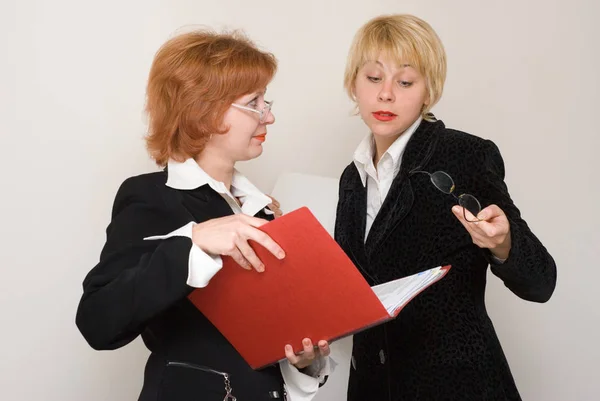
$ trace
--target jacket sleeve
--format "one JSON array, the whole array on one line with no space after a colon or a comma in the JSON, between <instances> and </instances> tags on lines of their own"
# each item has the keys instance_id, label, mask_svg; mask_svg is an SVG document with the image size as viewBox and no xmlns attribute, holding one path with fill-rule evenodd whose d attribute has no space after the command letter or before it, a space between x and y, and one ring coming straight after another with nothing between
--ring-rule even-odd
<instances>
[{"instance_id":1,"label":"jacket sleeve","mask_svg":"<svg viewBox=\"0 0 600 401\"><path fill-rule=\"evenodd\" d=\"M145 237L162 233L157 231L170 227L171 219L167 209L159 195L159 189L138 178L127 179L118 190L113 208L112 219L106 231L107 238L98 263L88 274L83 283L83 293L77 310L76 323L83 336L94 349L116 349L134 340L144 329L147 322L190 293L193 289L186 284L188 272L188 260L192 244L190 239L185 237L175 237L159 241L144 241Z\"/></svg>"},{"instance_id":2,"label":"jacket sleeve","mask_svg":"<svg viewBox=\"0 0 600 401\"><path fill-rule=\"evenodd\" d=\"M557 276L556 266L554 260L540 241L532 232L521 216L519 209L513 203L504 180L505 172L503 159L496 145L490 141L485 141L484 159L482 163L484 167L482 181L483 185L482 192L485 196L483 207L489 204L494 203L504 211L510 223L511 243L511 249L507 260L501 264L494 263L488 251L487 255L493 274L500 278L511 291L523 299L535 302L545 302L549 300L555 288Z\"/></svg>"}]
</instances>

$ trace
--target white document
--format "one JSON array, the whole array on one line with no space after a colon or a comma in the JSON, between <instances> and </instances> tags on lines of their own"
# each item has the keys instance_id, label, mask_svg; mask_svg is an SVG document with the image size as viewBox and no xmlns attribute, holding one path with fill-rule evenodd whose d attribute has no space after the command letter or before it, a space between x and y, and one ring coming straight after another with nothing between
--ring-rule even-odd
<instances>
[{"instance_id":1,"label":"white document","mask_svg":"<svg viewBox=\"0 0 600 401\"><path fill-rule=\"evenodd\" d=\"M409 276L378 285L371 287L391 317L395 317L398 313L409 301L435 281L439 280L444 275L445 270L440 266Z\"/></svg>"}]
</instances>

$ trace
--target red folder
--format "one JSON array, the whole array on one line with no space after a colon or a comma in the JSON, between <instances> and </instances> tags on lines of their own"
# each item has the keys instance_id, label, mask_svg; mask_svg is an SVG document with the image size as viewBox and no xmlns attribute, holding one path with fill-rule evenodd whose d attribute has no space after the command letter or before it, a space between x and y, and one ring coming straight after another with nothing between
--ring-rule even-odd
<instances>
[{"instance_id":1,"label":"red folder","mask_svg":"<svg viewBox=\"0 0 600 401\"><path fill-rule=\"evenodd\" d=\"M259 369L285 358L284 346L291 343L296 353L303 349L301 342L307 336L315 343L320 340L332 341L395 318L406 303L423 290L443 277L450 267L439 268L439 273L420 289L409 291L404 303L389 313L378 297L345 253L307 208L303 207L287 214L260 227L284 249L286 256L283 260L279 260L263 247L255 243L250 244L265 265L265 272L260 273L243 269L229 257L223 257L223 268L212 279L207 287L195 290L188 296L191 301L231 343L253 369Z\"/></svg>"}]
</instances>

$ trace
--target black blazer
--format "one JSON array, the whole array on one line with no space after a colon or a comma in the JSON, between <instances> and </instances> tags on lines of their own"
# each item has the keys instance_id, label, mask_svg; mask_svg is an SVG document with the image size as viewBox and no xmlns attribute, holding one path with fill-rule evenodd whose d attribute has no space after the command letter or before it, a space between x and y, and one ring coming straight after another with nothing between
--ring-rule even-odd
<instances>
[{"instance_id":1,"label":"black blazer","mask_svg":"<svg viewBox=\"0 0 600 401\"><path fill-rule=\"evenodd\" d=\"M373 285L416 273L424 269L447 264L453 265L447 276L417 297L402 311L397 319L355 336L348 394L350 401L377 400L427 401L442 400L470 401L521 400L499 342L485 308L484 295L490 252L474 245L468 233L451 212L456 199L437 190L425 174L411 174L412 170L445 171L455 180L457 194L470 193L478 198L483 207L496 203L507 215L511 226L512 247L508 260L502 265L491 265L492 272L501 279L510 290L525 300L544 302L550 298L556 284L556 268L553 259L531 231L510 198L504 179L504 164L498 149L492 142L461 132L445 128L441 120L434 123L423 121L408 142L399 171L364 243L366 215L366 190L353 163L346 168L341 177L335 231L335 238L348 255L357 265L368 282Z\"/></svg>"},{"instance_id":2,"label":"black blazer","mask_svg":"<svg viewBox=\"0 0 600 401\"><path fill-rule=\"evenodd\" d=\"M189 238L176 237L158 241L143 241L144 237L166 234L192 221L198 222L233 214L227 202L207 185L187 192L166 187L167 173L163 171L130 178L123 183L116 196L110 224L107 229L107 238L98 263L89 273L83 283L84 292L77 312L76 323L83 336L95 350L110 350L125 346L140 334L151 353L145 371L144 382L139 401L172 401L223 400L226 393L223 372L227 373L235 396L241 400L272 400L283 396L283 380L277 365L254 372L238 353L211 323L185 297L194 289L186 285L189 253L192 243ZM271 218L261 212L256 217Z\"/></svg>"}]
</instances>

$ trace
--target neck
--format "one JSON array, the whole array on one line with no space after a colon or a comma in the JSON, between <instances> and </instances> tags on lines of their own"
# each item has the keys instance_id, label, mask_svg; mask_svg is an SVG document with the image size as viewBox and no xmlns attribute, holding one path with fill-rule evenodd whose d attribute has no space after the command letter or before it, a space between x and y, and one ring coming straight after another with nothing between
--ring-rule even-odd
<instances>
[{"instance_id":1,"label":"neck","mask_svg":"<svg viewBox=\"0 0 600 401\"><path fill-rule=\"evenodd\" d=\"M195 159L198 164L209 176L218 181L223 182L227 189L231 191L231 184L233 176L235 163L217 154L209 148L205 148Z\"/></svg>"},{"instance_id":2,"label":"neck","mask_svg":"<svg viewBox=\"0 0 600 401\"><path fill-rule=\"evenodd\" d=\"M402 134L390 137L382 137L374 135L375 151L373 157L373 161L376 168L377 164L383 155L389 148Z\"/></svg>"}]
</instances>

